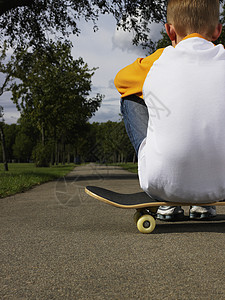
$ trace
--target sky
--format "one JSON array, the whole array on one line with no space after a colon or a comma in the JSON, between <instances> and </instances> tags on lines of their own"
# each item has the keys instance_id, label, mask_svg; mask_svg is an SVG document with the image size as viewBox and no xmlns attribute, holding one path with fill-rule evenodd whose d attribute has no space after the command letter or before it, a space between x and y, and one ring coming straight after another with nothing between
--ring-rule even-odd
<instances>
[{"instance_id":1,"label":"sky","mask_svg":"<svg viewBox=\"0 0 225 300\"><path fill-rule=\"evenodd\" d=\"M125 32L116 29L116 23L113 17L109 15L105 15L100 17L97 23L99 30L96 32L93 31L93 23L79 22L79 28L81 29L81 33L79 37L70 37L73 44L72 53L74 60L81 56L90 68L98 67L92 79L92 92L90 96L94 96L98 93L102 94L105 96L99 109L90 120L90 122L107 122L108 120L117 121L120 119L120 96L113 83L115 77L119 70L131 63L139 57L145 57L146 53L142 48L132 45L132 33ZM0 105L4 107L4 115L5 123L9 124L16 123L20 115L12 101L10 100L11 96L9 92L5 92L0 98ZM162 25L158 24L152 24L150 36L153 40L157 40L160 36ZM0 86L2 85L4 77L0 76Z\"/></svg>"}]
</instances>

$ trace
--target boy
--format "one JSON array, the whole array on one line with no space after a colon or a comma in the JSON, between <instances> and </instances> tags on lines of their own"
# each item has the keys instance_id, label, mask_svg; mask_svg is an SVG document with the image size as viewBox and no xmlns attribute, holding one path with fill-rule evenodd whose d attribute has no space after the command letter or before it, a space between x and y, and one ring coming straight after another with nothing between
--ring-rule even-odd
<instances>
[{"instance_id":1,"label":"boy","mask_svg":"<svg viewBox=\"0 0 225 300\"><path fill-rule=\"evenodd\" d=\"M115 78L115 85L121 94L121 108L127 132L138 156L138 171L141 188L153 198L176 202L199 203L208 203L225 199L225 51L222 45L216 46L211 42L217 40L221 33L222 26L219 22L219 0L169 0L167 8L167 22L165 29L173 45L160 50L145 58L139 58L132 64L121 70ZM167 206L158 208L158 218L165 220L171 220L183 216L183 208ZM190 211L190 218L210 218L216 216L216 209L212 206L206 207L191 206Z\"/></svg>"}]
</instances>

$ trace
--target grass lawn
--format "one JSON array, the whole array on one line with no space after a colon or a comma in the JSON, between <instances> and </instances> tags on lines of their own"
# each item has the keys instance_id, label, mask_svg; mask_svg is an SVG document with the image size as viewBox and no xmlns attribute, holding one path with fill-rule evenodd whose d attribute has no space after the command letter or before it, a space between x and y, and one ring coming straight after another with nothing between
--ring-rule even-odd
<instances>
[{"instance_id":1,"label":"grass lawn","mask_svg":"<svg viewBox=\"0 0 225 300\"><path fill-rule=\"evenodd\" d=\"M30 163L11 163L7 166L9 166L9 171L5 173L3 165L4 164L0 164L0 198L1 198L21 192L23 192L29 189L33 186L65 176L67 174L74 169L75 165L73 164L62 166L55 166L47 168L36 168L34 164Z\"/></svg>"}]
</instances>

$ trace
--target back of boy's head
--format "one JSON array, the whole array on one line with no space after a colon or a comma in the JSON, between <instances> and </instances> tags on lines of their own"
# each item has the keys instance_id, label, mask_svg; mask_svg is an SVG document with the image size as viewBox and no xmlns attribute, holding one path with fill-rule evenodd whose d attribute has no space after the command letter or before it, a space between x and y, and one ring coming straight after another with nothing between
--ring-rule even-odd
<instances>
[{"instance_id":1,"label":"back of boy's head","mask_svg":"<svg viewBox=\"0 0 225 300\"><path fill-rule=\"evenodd\" d=\"M208 36L213 35L212 34L219 22L219 0L168 0L167 11L167 23L172 24L175 28L177 33L182 37L184 37L189 34L194 33L204 34Z\"/></svg>"}]
</instances>

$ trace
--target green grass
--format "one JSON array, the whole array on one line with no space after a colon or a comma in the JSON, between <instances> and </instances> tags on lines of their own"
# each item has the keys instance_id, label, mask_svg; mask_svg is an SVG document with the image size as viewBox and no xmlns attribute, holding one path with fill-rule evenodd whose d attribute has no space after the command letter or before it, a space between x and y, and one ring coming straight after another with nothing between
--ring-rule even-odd
<instances>
[{"instance_id":1,"label":"green grass","mask_svg":"<svg viewBox=\"0 0 225 300\"><path fill-rule=\"evenodd\" d=\"M55 166L47 168L36 168L34 164L18 163L13 163L8 165L10 170L7 172L4 171L3 164L0 164L0 198L1 198L21 192L25 191L36 185L40 185L42 183L53 180L57 179L64 176L70 172L76 166L73 164L62 166Z\"/></svg>"}]
</instances>

